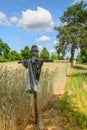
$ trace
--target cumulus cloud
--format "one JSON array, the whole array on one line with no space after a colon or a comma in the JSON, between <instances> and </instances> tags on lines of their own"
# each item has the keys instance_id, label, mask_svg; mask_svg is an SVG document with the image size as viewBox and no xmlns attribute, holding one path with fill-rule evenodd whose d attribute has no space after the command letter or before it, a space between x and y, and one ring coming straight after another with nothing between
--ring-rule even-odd
<instances>
[{"instance_id":1,"label":"cumulus cloud","mask_svg":"<svg viewBox=\"0 0 87 130\"><path fill-rule=\"evenodd\" d=\"M37 7L37 10L31 10L29 9L25 11L22 11L22 16L20 20L19 18L18 26L23 28L29 31L32 30L41 31L42 30L49 31L53 29L54 23L52 19L52 17L51 13L47 10L43 8L39 7Z\"/></svg>"},{"instance_id":2,"label":"cumulus cloud","mask_svg":"<svg viewBox=\"0 0 87 130\"><path fill-rule=\"evenodd\" d=\"M36 10L27 9L29 10L23 11L22 12L21 18L18 18L14 16L9 19L7 17L5 13L1 12L0 13L0 25L2 25L9 26L13 24L11 23L16 23L18 28L19 27L20 27L28 31L34 30L32 31L52 31L54 26L54 24L51 13L47 10L43 8L39 7L38 6Z\"/></svg>"},{"instance_id":3,"label":"cumulus cloud","mask_svg":"<svg viewBox=\"0 0 87 130\"><path fill-rule=\"evenodd\" d=\"M43 36L38 38L37 37L36 42L48 42L52 39L51 38L47 36Z\"/></svg>"},{"instance_id":4,"label":"cumulus cloud","mask_svg":"<svg viewBox=\"0 0 87 130\"><path fill-rule=\"evenodd\" d=\"M10 20L12 23L16 23L18 21L17 17L11 17Z\"/></svg>"},{"instance_id":5,"label":"cumulus cloud","mask_svg":"<svg viewBox=\"0 0 87 130\"><path fill-rule=\"evenodd\" d=\"M10 22L9 21L4 13L0 12L0 25L11 26Z\"/></svg>"},{"instance_id":6,"label":"cumulus cloud","mask_svg":"<svg viewBox=\"0 0 87 130\"><path fill-rule=\"evenodd\" d=\"M40 45L38 45L39 52L40 51L42 51L43 47Z\"/></svg>"},{"instance_id":7,"label":"cumulus cloud","mask_svg":"<svg viewBox=\"0 0 87 130\"><path fill-rule=\"evenodd\" d=\"M54 39L53 44L57 44L58 42L59 41L55 40Z\"/></svg>"},{"instance_id":8,"label":"cumulus cloud","mask_svg":"<svg viewBox=\"0 0 87 130\"><path fill-rule=\"evenodd\" d=\"M78 3L82 2L80 1L87 2L87 0L75 0L72 2L72 6L73 5L77 3Z\"/></svg>"}]
</instances>

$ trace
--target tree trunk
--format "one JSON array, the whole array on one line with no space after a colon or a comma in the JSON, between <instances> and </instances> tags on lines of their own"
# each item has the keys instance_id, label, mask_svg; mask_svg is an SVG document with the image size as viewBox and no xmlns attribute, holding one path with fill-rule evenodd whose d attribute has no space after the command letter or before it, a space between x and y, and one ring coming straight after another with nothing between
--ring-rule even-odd
<instances>
[{"instance_id":1,"label":"tree trunk","mask_svg":"<svg viewBox=\"0 0 87 130\"><path fill-rule=\"evenodd\" d=\"M73 67L74 56L75 52L75 44L72 44L71 52L71 56L70 60L71 64L71 67Z\"/></svg>"}]
</instances>

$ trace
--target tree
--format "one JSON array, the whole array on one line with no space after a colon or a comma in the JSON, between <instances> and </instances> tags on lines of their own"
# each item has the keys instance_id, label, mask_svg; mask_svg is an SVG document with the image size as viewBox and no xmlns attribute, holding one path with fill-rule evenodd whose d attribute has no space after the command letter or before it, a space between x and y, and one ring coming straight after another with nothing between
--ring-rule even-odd
<instances>
[{"instance_id":1,"label":"tree","mask_svg":"<svg viewBox=\"0 0 87 130\"><path fill-rule=\"evenodd\" d=\"M23 59L27 59L31 58L31 52L29 46L25 46L23 50L21 50L21 54L23 58Z\"/></svg>"},{"instance_id":2,"label":"tree","mask_svg":"<svg viewBox=\"0 0 87 130\"><path fill-rule=\"evenodd\" d=\"M59 27L55 27L55 28L58 32L58 36L57 34L56 38L59 39L59 42L55 47L57 51L57 53L60 53L58 54L62 53L62 55L65 55L67 50L70 50L71 54L70 61L72 66L73 66L73 62L74 58L75 50L79 48L80 46L81 48L81 44L85 46L85 39L87 39L85 36L87 33L87 29L84 28L86 28L87 20L87 15L86 4L85 4L82 2L78 3L80 4L76 4L68 8L67 9L67 10L60 19L63 24L64 22L64 25ZM84 42L83 40L84 38Z\"/></svg>"},{"instance_id":3,"label":"tree","mask_svg":"<svg viewBox=\"0 0 87 130\"><path fill-rule=\"evenodd\" d=\"M54 53L52 51L51 58L53 60L58 60L58 56Z\"/></svg>"},{"instance_id":4,"label":"tree","mask_svg":"<svg viewBox=\"0 0 87 130\"><path fill-rule=\"evenodd\" d=\"M22 59L22 55L15 50L14 50L9 53L9 57L10 61L21 60Z\"/></svg>"},{"instance_id":5,"label":"tree","mask_svg":"<svg viewBox=\"0 0 87 130\"><path fill-rule=\"evenodd\" d=\"M10 50L10 46L9 48L8 44L4 43L0 38L0 53L3 57L4 58L8 59L10 57L8 57Z\"/></svg>"},{"instance_id":6,"label":"tree","mask_svg":"<svg viewBox=\"0 0 87 130\"><path fill-rule=\"evenodd\" d=\"M49 50L48 52L47 48L44 47L41 52L40 54L40 58L43 59L49 59L50 55Z\"/></svg>"},{"instance_id":7,"label":"tree","mask_svg":"<svg viewBox=\"0 0 87 130\"><path fill-rule=\"evenodd\" d=\"M81 51L80 55L81 53L81 60L84 64L86 62L87 64L87 48L82 48Z\"/></svg>"},{"instance_id":8,"label":"tree","mask_svg":"<svg viewBox=\"0 0 87 130\"><path fill-rule=\"evenodd\" d=\"M78 62L87 63L87 48L86 47L82 47L79 54L78 55L76 59Z\"/></svg>"}]
</instances>

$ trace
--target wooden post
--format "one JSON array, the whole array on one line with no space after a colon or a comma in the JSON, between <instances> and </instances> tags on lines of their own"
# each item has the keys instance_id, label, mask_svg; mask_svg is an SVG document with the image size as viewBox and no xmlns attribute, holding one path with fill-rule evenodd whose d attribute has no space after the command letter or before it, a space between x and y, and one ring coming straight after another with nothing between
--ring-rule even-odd
<instances>
[{"instance_id":1,"label":"wooden post","mask_svg":"<svg viewBox=\"0 0 87 130\"><path fill-rule=\"evenodd\" d=\"M39 123L38 122L38 113L37 100L37 92L34 91L34 105L35 117L35 124Z\"/></svg>"}]
</instances>

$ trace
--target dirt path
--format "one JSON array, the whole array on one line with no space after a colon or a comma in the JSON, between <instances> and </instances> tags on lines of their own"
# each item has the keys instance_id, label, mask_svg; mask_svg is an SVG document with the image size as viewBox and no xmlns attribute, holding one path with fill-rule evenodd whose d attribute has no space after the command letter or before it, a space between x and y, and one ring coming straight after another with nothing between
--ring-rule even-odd
<instances>
[{"instance_id":1,"label":"dirt path","mask_svg":"<svg viewBox=\"0 0 87 130\"><path fill-rule=\"evenodd\" d=\"M46 118L41 120L45 120L43 121L45 122L47 116L47 123L49 124L47 124L45 129L43 130L64 130L64 128L62 118L60 115L60 111L58 105L59 105L59 101L61 97L64 93L64 91L65 85L67 81L67 76L58 86L56 90L55 89L54 94L50 100L47 105L44 109L42 116L42 118Z\"/></svg>"},{"instance_id":2,"label":"dirt path","mask_svg":"<svg viewBox=\"0 0 87 130\"><path fill-rule=\"evenodd\" d=\"M25 128L25 130L64 130L64 126L63 124L62 117L60 115L60 111L58 107L59 101L64 92L65 85L67 81L67 76L58 86L56 90L55 90L53 95L50 100L47 104L42 110L40 113L40 117L39 121L40 119L39 125L30 125Z\"/></svg>"},{"instance_id":3,"label":"dirt path","mask_svg":"<svg viewBox=\"0 0 87 130\"><path fill-rule=\"evenodd\" d=\"M65 130L64 127L63 117L62 117L60 113L61 113L59 107L59 103L62 95L64 94L65 86L67 82L67 81L71 74L74 70L75 69L71 69L69 73L61 83L59 84L58 85L53 94L53 95L50 99L46 106L40 111L42 112L39 112L39 121L40 121L38 125L34 125L34 124L29 125L24 129L27 130Z\"/></svg>"}]
</instances>

